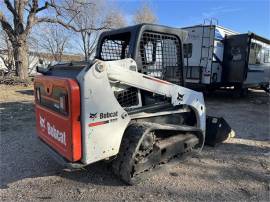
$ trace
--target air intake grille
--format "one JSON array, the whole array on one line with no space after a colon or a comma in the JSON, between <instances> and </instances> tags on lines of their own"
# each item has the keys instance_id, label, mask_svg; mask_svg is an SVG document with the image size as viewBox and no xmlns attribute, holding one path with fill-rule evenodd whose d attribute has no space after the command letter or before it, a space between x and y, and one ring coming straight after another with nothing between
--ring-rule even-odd
<instances>
[{"instance_id":1,"label":"air intake grille","mask_svg":"<svg viewBox=\"0 0 270 202\"><path fill-rule=\"evenodd\" d=\"M182 74L181 53L181 48L179 40L176 36L146 31L148 32L144 32L140 42L140 52L142 60L143 72L147 74L176 84L181 85L183 80Z\"/></svg>"},{"instance_id":2,"label":"air intake grille","mask_svg":"<svg viewBox=\"0 0 270 202\"><path fill-rule=\"evenodd\" d=\"M122 107L129 107L133 106L138 105L138 90L135 88L129 88L127 89L119 92L115 92L115 96L119 103Z\"/></svg>"}]
</instances>

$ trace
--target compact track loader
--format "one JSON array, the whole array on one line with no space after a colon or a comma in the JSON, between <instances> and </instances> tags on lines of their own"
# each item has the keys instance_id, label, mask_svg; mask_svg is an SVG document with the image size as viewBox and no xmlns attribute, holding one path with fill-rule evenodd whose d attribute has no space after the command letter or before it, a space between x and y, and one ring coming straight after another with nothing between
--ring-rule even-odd
<instances>
[{"instance_id":1,"label":"compact track loader","mask_svg":"<svg viewBox=\"0 0 270 202\"><path fill-rule=\"evenodd\" d=\"M165 165L200 151L205 144L206 118L213 127L210 134L214 136L218 133L224 135L229 132L225 121L215 118L207 118L203 94L184 87L182 43L187 32L163 26L145 24L134 26L102 33L97 46L96 58L92 61L86 62L75 62L50 66L46 68L37 68L42 75L36 76L34 81L37 130L39 138L48 146L48 150L61 162L70 167L79 168L101 160L111 160L113 172L124 181L130 184L134 184Z\"/></svg>"}]
</instances>

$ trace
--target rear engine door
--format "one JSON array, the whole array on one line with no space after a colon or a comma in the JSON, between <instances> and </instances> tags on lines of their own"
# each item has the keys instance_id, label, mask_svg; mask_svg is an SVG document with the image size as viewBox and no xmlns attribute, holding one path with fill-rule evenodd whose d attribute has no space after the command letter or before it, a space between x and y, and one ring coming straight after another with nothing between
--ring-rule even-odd
<instances>
[{"instance_id":1,"label":"rear engine door","mask_svg":"<svg viewBox=\"0 0 270 202\"><path fill-rule=\"evenodd\" d=\"M64 78L52 76L37 76L34 81L35 99L36 120L37 132L39 137L52 148L57 152L68 160L74 162L81 159L81 136L80 113L80 91L79 86L74 79Z\"/></svg>"}]
</instances>

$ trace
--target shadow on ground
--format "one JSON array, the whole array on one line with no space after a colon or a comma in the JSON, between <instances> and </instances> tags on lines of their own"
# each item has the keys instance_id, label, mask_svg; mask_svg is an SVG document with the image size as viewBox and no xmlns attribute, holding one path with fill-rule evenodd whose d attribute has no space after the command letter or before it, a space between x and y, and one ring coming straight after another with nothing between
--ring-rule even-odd
<instances>
[{"instance_id":1,"label":"shadow on ground","mask_svg":"<svg viewBox=\"0 0 270 202\"><path fill-rule=\"evenodd\" d=\"M19 91L15 91L24 95L34 95L34 90L17 90Z\"/></svg>"},{"instance_id":2,"label":"shadow on ground","mask_svg":"<svg viewBox=\"0 0 270 202\"><path fill-rule=\"evenodd\" d=\"M102 162L91 165L80 171L67 172L63 171L63 167L57 164L49 155L42 146L36 135L34 105L30 102L11 102L7 103L0 103L1 113L0 155L1 156L0 171L0 188L7 188L9 183L15 182L22 179L54 175L66 177L75 180L81 180L82 182L106 185L112 186L117 185L122 185L124 184L115 177L108 168L108 165Z\"/></svg>"}]
</instances>

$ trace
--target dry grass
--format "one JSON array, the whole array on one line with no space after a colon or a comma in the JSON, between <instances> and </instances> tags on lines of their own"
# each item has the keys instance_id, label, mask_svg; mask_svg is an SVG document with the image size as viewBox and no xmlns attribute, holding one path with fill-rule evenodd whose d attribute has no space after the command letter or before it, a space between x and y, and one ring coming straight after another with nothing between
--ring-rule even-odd
<instances>
[{"instance_id":1,"label":"dry grass","mask_svg":"<svg viewBox=\"0 0 270 202\"><path fill-rule=\"evenodd\" d=\"M26 87L25 86L15 85L16 86L10 85L5 85L1 84L0 87L0 103L7 102L11 102L18 101L16 102L23 101L32 101L34 100L33 93L33 85L30 85Z\"/></svg>"}]
</instances>

